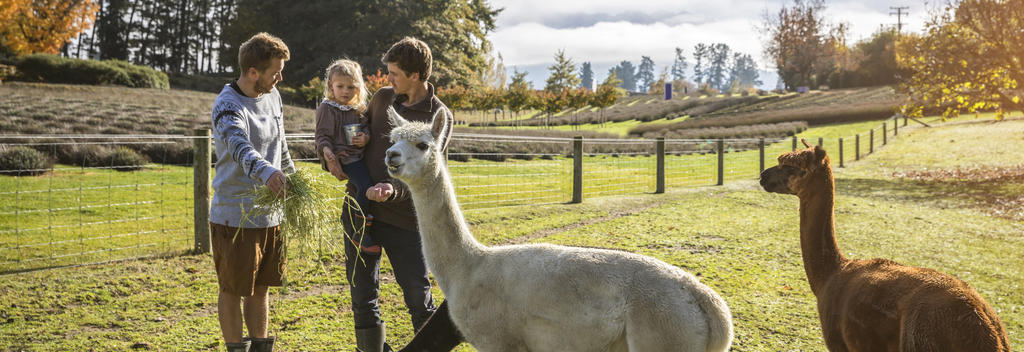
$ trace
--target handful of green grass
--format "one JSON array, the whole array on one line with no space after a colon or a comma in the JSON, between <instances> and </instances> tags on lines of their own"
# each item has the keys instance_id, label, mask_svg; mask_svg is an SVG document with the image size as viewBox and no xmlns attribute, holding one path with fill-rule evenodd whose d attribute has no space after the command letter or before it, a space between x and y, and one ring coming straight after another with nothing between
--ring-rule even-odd
<instances>
[{"instance_id":1,"label":"handful of green grass","mask_svg":"<svg viewBox=\"0 0 1024 352\"><path fill-rule=\"evenodd\" d=\"M253 207L250 215L267 215L282 211L283 217L280 224L279 235L283 245L282 250L286 249L297 257L319 259L318 262L331 259L345 239L344 229L340 220L344 207L356 203L352 197L348 196L343 183L338 182L325 173L312 171L301 167L294 173L287 176L287 192L284 198L280 197L266 186L255 188L253 196ZM360 220L356 219L355 226L359 231L352 236L358 239L365 234L360 230L364 227L358 225ZM357 206L350 214L360 211Z\"/></svg>"}]
</instances>

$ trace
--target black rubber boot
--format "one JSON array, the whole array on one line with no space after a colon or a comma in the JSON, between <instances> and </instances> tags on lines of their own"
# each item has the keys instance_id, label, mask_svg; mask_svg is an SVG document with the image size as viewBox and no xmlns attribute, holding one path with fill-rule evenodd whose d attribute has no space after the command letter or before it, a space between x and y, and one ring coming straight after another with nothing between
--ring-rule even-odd
<instances>
[{"instance_id":1,"label":"black rubber boot","mask_svg":"<svg viewBox=\"0 0 1024 352\"><path fill-rule=\"evenodd\" d=\"M251 338L251 343L250 347L249 352L272 352L273 350L274 343L276 339L275 337L270 337L266 338Z\"/></svg>"},{"instance_id":2,"label":"black rubber boot","mask_svg":"<svg viewBox=\"0 0 1024 352\"><path fill-rule=\"evenodd\" d=\"M250 341L244 341L239 343L225 343L226 349L229 352L248 352L250 345Z\"/></svg>"},{"instance_id":3,"label":"black rubber boot","mask_svg":"<svg viewBox=\"0 0 1024 352\"><path fill-rule=\"evenodd\" d=\"M356 329L355 332L358 352L385 352L385 344L386 330L383 324L379 326L370 328Z\"/></svg>"},{"instance_id":4,"label":"black rubber boot","mask_svg":"<svg viewBox=\"0 0 1024 352\"><path fill-rule=\"evenodd\" d=\"M447 301L444 301L415 335L410 343L398 351L400 352L449 352L465 340L458 330L450 318Z\"/></svg>"}]
</instances>

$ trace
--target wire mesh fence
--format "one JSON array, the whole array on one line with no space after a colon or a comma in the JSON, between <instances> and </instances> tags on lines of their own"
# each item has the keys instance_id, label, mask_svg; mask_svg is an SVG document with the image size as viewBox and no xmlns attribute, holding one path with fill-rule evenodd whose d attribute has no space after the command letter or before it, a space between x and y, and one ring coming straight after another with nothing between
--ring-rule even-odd
<instances>
[{"instance_id":1,"label":"wire mesh fence","mask_svg":"<svg viewBox=\"0 0 1024 352\"><path fill-rule=\"evenodd\" d=\"M649 193L655 191L656 181L655 176L656 172L655 145L653 141L647 140L596 139L585 141L583 149L582 195L586 197L644 193Z\"/></svg>"},{"instance_id":2,"label":"wire mesh fence","mask_svg":"<svg viewBox=\"0 0 1024 352\"><path fill-rule=\"evenodd\" d=\"M572 179L571 139L561 138L546 138L467 134L456 134L449 143L448 166L460 205L466 210L488 209L497 207L565 203L571 193Z\"/></svg>"},{"instance_id":3,"label":"wire mesh fence","mask_svg":"<svg viewBox=\"0 0 1024 352\"><path fill-rule=\"evenodd\" d=\"M191 248L193 223L192 161L190 138L177 136L129 136L113 138L109 136L4 136L0 150L16 146L36 150L58 163L43 170L16 169L0 171L8 175L29 172L41 174L33 177L19 176L0 176L0 273L15 272L44 268L70 266L178 252Z\"/></svg>"},{"instance_id":4,"label":"wire mesh fence","mask_svg":"<svg viewBox=\"0 0 1024 352\"><path fill-rule=\"evenodd\" d=\"M209 181L196 185L192 175L202 165L195 165L194 142L210 137L170 136L51 135L0 135L0 152L14 148L30 148L53 162L45 167L0 170L0 274L97 263L184 252L198 247L199 232L194 191ZM777 139L663 140L663 154L659 154L658 141L643 139L593 139L584 141L565 138L529 137L455 133L449 146L448 165L458 200L465 211L506 207L575 202L590 197L660 192L667 188L699 187L758 178L762 169L776 165L776 156L804 146L794 138ZM844 138L808 138L807 143L824 145L836 167L861 159L891 141L896 135L894 118L882 126ZM292 157L300 167L320 168L312 135L287 135ZM659 170L658 158L664 158L663 169ZM659 188L659 171L664 175Z\"/></svg>"}]
</instances>

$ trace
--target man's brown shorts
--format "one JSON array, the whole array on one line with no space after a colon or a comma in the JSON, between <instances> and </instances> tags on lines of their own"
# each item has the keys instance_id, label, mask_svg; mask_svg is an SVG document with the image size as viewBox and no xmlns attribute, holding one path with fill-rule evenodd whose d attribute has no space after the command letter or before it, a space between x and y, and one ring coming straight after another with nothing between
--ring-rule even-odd
<instances>
[{"instance_id":1,"label":"man's brown shorts","mask_svg":"<svg viewBox=\"0 0 1024 352\"><path fill-rule=\"evenodd\" d=\"M253 296L255 286L281 286L284 272L286 259L282 244L278 235L279 227L261 228L246 228L239 232L237 228L210 222L211 242L215 266L221 291L241 296Z\"/></svg>"}]
</instances>

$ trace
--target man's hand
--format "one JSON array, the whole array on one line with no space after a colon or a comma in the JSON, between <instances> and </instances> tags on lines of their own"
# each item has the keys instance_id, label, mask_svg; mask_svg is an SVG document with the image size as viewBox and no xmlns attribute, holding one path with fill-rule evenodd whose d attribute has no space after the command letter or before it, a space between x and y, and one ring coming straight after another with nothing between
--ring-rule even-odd
<instances>
[{"instance_id":1,"label":"man's hand","mask_svg":"<svg viewBox=\"0 0 1024 352\"><path fill-rule=\"evenodd\" d=\"M367 135L366 134L362 132L358 132L353 136L351 141L353 145L357 147L361 147L365 146L369 139Z\"/></svg>"},{"instance_id":2,"label":"man's hand","mask_svg":"<svg viewBox=\"0 0 1024 352\"><path fill-rule=\"evenodd\" d=\"M287 190L287 182L285 174L279 170L273 173L268 179L266 183L266 186L271 189L272 192L282 198L284 198L286 194Z\"/></svg>"},{"instance_id":3,"label":"man's hand","mask_svg":"<svg viewBox=\"0 0 1024 352\"><path fill-rule=\"evenodd\" d=\"M367 198L373 201L378 202L385 202L393 195L394 191L394 187L389 183L379 183L367 189L366 194Z\"/></svg>"}]
</instances>

